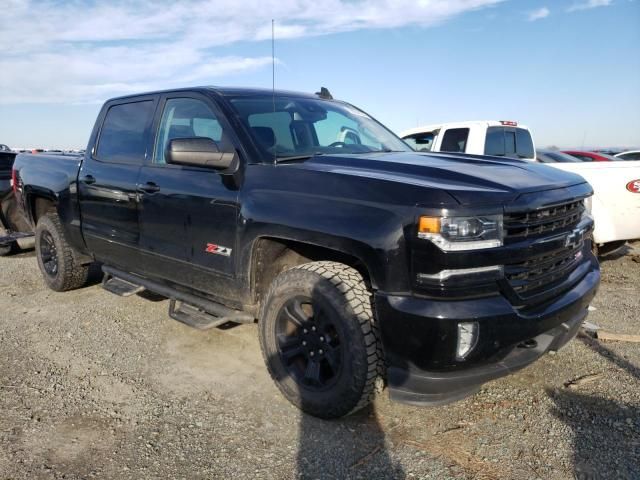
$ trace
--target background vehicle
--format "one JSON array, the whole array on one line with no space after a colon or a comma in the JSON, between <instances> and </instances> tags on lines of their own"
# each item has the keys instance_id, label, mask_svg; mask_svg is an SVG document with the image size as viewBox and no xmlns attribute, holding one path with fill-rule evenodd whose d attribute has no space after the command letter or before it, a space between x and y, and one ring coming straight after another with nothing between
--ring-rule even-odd
<instances>
[{"instance_id":1,"label":"background vehicle","mask_svg":"<svg viewBox=\"0 0 640 480\"><path fill-rule=\"evenodd\" d=\"M379 385L387 381L392 399L415 404L437 404L454 401L476 392L481 384L520 369L574 338L599 283L599 267L591 252L592 219L584 210L592 189L580 176L517 160L416 154L398 137L356 107L330 98L328 92L312 95L267 90L198 88L138 95L111 100L101 109L83 159L45 154L19 156L15 162L16 192L22 207L36 228L36 256L46 284L60 292L84 285L92 261L103 263L105 289L124 296L147 289L170 298L169 315L200 330L229 322L258 322L261 347L269 372L285 397L304 411L323 418L339 417L365 406Z\"/></svg>"},{"instance_id":2,"label":"background vehicle","mask_svg":"<svg viewBox=\"0 0 640 480\"><path fill-rule=\"evenodd\" d=\"M1 146L5 148L0 148L0 255L6 255L18 247L23 248L29 248L33 247L33 237L30 226L17 207L12 188L12 168L17 154L5 145Z\"/></svg>"},{"instance_id":3,"label":"background vehicle","mask_svg":"<svg viewBox=\"0 0 640 480\"><path fill-rule=\"evenodd\" d=\"M563 163L570 163L583 162L580 158L573 156L567 154L556 150L544 149L536 149L536 160L541 163L554 163L558 162Z\"/></svg>"},{"instance_id":4,"label":"background vehicle","mask_svg":"<svg viewBox=\"0 0 640 480\"><path fill-rule=\"evenodd\" d=\"M399 135L416 151L426 151L476 154L535 160L535 150L532 138L528 128L513 121L470 121L430 125L411 129L403 132Z\"/></svg>"},{"instance_id":5,"label":"background vehicle","mask_svg":"<svg viewBox=\"0 0 640 480\"><path fill-rule=\"evenodd\" d=\"M590 152L561 152L545 149L531 157L527 154L527 160L548 164L552 167L574 172L584 177L594 188L593 214L595 219L594 242L604 252L614 249L624 244L626 240L640 238L640 216L637 209L637 199L640 195L631 195L624 186L640 177L640 168L633 162L625 170L612 166L623 162L611 162L618 159L607 155ZM430 141L429 146L432 151L442 151L443 138L449 131L469 140L458 145L461 152L478 155L486 154L497 149L487 147L489 140L489 129L484 122L468 121L442 124L409 130L401 133L401 137L411 146L419 151L423 141ZM520 126L520 132L505 134L505 144L509 144L509 155L503 155L503 148L498 149L501 157L514 157L518 145L533 146L529 131L526 127ZM602 160L603 166L596 169L587 166L589 162L594 162L595 157ZM517 143L518 137L522 139L520 144ZM571 162L572 157L576 162ZM524 158L524 152L520 152Z\"/></svg>"},{"instance_id":6,"label":"background vehicle","mask_svg":"<svg viewBox=\"0 0 640 480\"><path fill-rule=\"evenodd\" d=\"M591 202L591 212L595 220L594 239L595 244L605 253L623 245L625 241L640 238L640 190L640 161L626 161L622 162L599 162L555 163L553 167L579 174L592 185L594 192ZM639 187L634 187L637 181Z\"/></svg>"},{"instance_id":7,"label":"background vehicle","mask_svg":"<svg viewBox=\"0 0 640 480\"><path fill-rule=\"evenodd\" d=\"M562 152L572 156L573 156L585 162L616 161L621 160L609 154L583 151L566 150Z\"/></svg>"},{"instance_id":8,"label":"background vehicle","mask_svg":"<svg viewBox=\"0 0 640 480\"><path fill-rule=\"evenodd\" d=\"M632 151L627 151L616 154L615 157L620 160L631 160L636 161L640 160L640 150L630 150Z\"/></svg>"}]
</instances>

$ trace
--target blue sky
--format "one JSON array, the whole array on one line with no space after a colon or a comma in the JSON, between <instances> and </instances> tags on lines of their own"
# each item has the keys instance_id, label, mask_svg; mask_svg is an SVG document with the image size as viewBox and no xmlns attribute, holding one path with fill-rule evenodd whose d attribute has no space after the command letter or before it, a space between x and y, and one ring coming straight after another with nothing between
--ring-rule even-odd
<instances>
[{"instance_id":1,"label":"blue sky","mask_svg":"<svg viewBox=\"0 0 640 480\"><path fill-rule=\"evenodd\" d=\"M6 0L0 37L0 141L13 147L84 148L101 102L113 96L152 89L194 85L271 86L271 17L276 19L276 88L313 92L326 85L334 95L364 109L397 132L420 124L481 119L515 119L531 127L538 146L640 146L640 0L415 0L322 0L227 0L164 2Z\"/></svg>"}]
</instances>

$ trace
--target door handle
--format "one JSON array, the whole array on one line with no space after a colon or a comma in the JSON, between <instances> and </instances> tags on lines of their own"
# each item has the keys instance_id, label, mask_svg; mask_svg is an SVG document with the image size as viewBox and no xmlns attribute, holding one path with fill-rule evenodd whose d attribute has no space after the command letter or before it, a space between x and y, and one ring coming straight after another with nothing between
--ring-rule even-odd
<instances>
[{"instance_id":1,"label":"door handle","mask_svg":"<svg viewBox=\"0 0 640 480\"><path fill-rule=\"evenodd\" d=\"M95 183L96 181L95 177L91 175L86 175L80 180L84 183L90 185Z\"/></svg>"},{"instance_id":2,"label":"door handle","mask_svg":"<svg viewBox=\"0 0 640 480\"><path fill-rule=\"evenodd\" d=\"M138 192L145 193L155 193L159 191L160 191L160 187L156 184L153 182L147 182L144 184L138 184L137 187Z\"/></svg>"}]
</instances>

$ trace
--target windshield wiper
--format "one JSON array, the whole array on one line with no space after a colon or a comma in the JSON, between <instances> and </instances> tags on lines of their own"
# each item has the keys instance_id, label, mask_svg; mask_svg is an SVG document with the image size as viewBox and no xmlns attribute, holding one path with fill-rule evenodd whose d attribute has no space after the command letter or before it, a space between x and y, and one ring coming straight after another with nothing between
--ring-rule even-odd
<instances>
[{"instance_id":1,"label":"windshield wiper","mask_svg":"<svg viewBox=\"0 0 640 480\"><path fill-rule=\"evenodd\" d=\"M284 156L277 156L276 158L276 163L285 162L302 160L306 160L313 157L323 155L323 153L319 152L315 152L313 153L306 154L302 155Z\"/></svg>"}]
</instances>

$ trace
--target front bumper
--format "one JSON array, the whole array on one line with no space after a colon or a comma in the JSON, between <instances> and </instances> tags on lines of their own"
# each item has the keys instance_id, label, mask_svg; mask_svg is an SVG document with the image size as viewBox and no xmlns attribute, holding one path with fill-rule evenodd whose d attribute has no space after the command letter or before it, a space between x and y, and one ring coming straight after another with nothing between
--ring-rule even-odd
<instances>
[{"instance_id":1,"label":"front bumper","mask_svg":"<svg viewBox=\"0 0 640 480\"><path fill-rule=\"evenodd\" d=\"M391 399L405 403L424 405L438 405L458 400L476 392L483 383L509 374L527 366L551 350L558 350L574 337L587 314L587 308L596 292L601 276L595 263L579 282L552 302L536 309L527 310L514 308L502 295L481 299L465 300L432 300L410 297L376 294L376 311L387 362L387 378ZM457 323L470 321L479 323L478 343L468 357L461 361L456 359Z\"/></svg>"}]
</instances>

